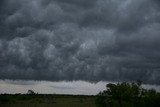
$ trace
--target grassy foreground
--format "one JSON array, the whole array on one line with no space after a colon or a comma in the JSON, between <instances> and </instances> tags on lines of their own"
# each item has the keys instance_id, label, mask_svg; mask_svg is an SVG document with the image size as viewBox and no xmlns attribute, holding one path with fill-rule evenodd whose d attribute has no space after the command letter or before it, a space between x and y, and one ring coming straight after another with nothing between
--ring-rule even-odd
<instances>
[{"instance_id":1,"label":"grassy foreground","mask_svg":"<svg viewBox=\"0 0 160 107\"><path fill-rule=\"evenodd\" d=\"M50 95L38 94L33 95L21 94L12 95L6 94L1 94L0 97L0 107L96 107L95 102L96 97L95 96L91 96L75 95L58 95L48 94Z\"/></svg>"}]
</instances>

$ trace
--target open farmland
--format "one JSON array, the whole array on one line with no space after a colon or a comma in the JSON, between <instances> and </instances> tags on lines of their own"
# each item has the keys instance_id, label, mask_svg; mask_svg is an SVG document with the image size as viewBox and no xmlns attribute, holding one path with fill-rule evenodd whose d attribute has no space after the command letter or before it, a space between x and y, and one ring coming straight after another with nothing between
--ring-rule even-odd
<instances>
[{"instance_id":1,"label":"open farmland","mask_svg":"<svg viewBox=\"0 0 160 107\"><path fill-rule=\"evenodd\" d=\"M15 95L3 94L4 95L0 95L0 107L95 107L95 96L91 96L75 95L53 95L51 94L47 95L37 94L33 95L19 94Z\"/></svg>"}]
</instances>

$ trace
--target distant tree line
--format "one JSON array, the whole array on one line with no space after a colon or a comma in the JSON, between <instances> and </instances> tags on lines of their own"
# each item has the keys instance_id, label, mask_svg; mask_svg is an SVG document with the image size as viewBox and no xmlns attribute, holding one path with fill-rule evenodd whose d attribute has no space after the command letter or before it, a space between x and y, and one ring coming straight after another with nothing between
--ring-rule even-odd
<instances>
[{"instance_id":1,"label":"distant tree line","mask_svg":"<svg viewBox=\"0 0 160 107\"><path fill-rule=\"evenodd\" d=\"M114 84L110 83L106 85L106 89L107 88L105 91L101 92L97 95L96 102L97 107L160 107L160 93L156 92L156 90L154 89L146 89L142 88L141 83L140 81L136 81L138 82L134 82L130 83L124 82L116 84Z\"/></svg>"},{"instance_id":2,"label":"distant tree line","mask_svg":"<svg viewBox=\"0 0 160 107\"><path fill-rule=\"evenodd\" d=\"M37 94L32 90L28 90L27 94Z\"/></svg>"}]
</instances>

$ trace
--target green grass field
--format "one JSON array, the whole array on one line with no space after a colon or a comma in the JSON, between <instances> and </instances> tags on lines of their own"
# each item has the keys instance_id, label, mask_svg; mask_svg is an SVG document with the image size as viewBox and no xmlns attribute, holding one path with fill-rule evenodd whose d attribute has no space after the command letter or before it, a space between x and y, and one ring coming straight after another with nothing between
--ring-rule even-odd
<instances>
[{"instance_id":1,"label":"green grass field","mask_svg":"<svg viewBox=\"0 0 160 107\"><path fill-rule=\"evenodd\" d=\"M23 95L25 94L14 95L2 94L4 95L0 95L0 107L96 107L95 102L95 96L91 96L75 95L42 95L38 94L32 95Z\"/></svg>"}]
</instances>

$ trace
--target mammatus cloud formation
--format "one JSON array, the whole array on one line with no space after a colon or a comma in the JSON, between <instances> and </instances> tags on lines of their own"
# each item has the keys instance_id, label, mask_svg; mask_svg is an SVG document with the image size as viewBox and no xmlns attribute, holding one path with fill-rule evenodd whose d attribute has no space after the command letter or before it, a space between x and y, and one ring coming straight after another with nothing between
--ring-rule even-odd
<instances>
[{"instance_id":1,"label":"mammatus cloud formation","mask_svg":"<svg viewBox=\"0 0 160 107\"><path fill-rule=\"evenodd\" d=\"M160 16L160 4L159 0L1 0L0 3L0 79L10 79L17 80L15 79L34 80L47 80L54 81L67 80L71 81L74 80L99 81L103 80L112 81L124 81L141 80L145 83L154 84L160 84Z\"/></svg>"}]
</instances>

